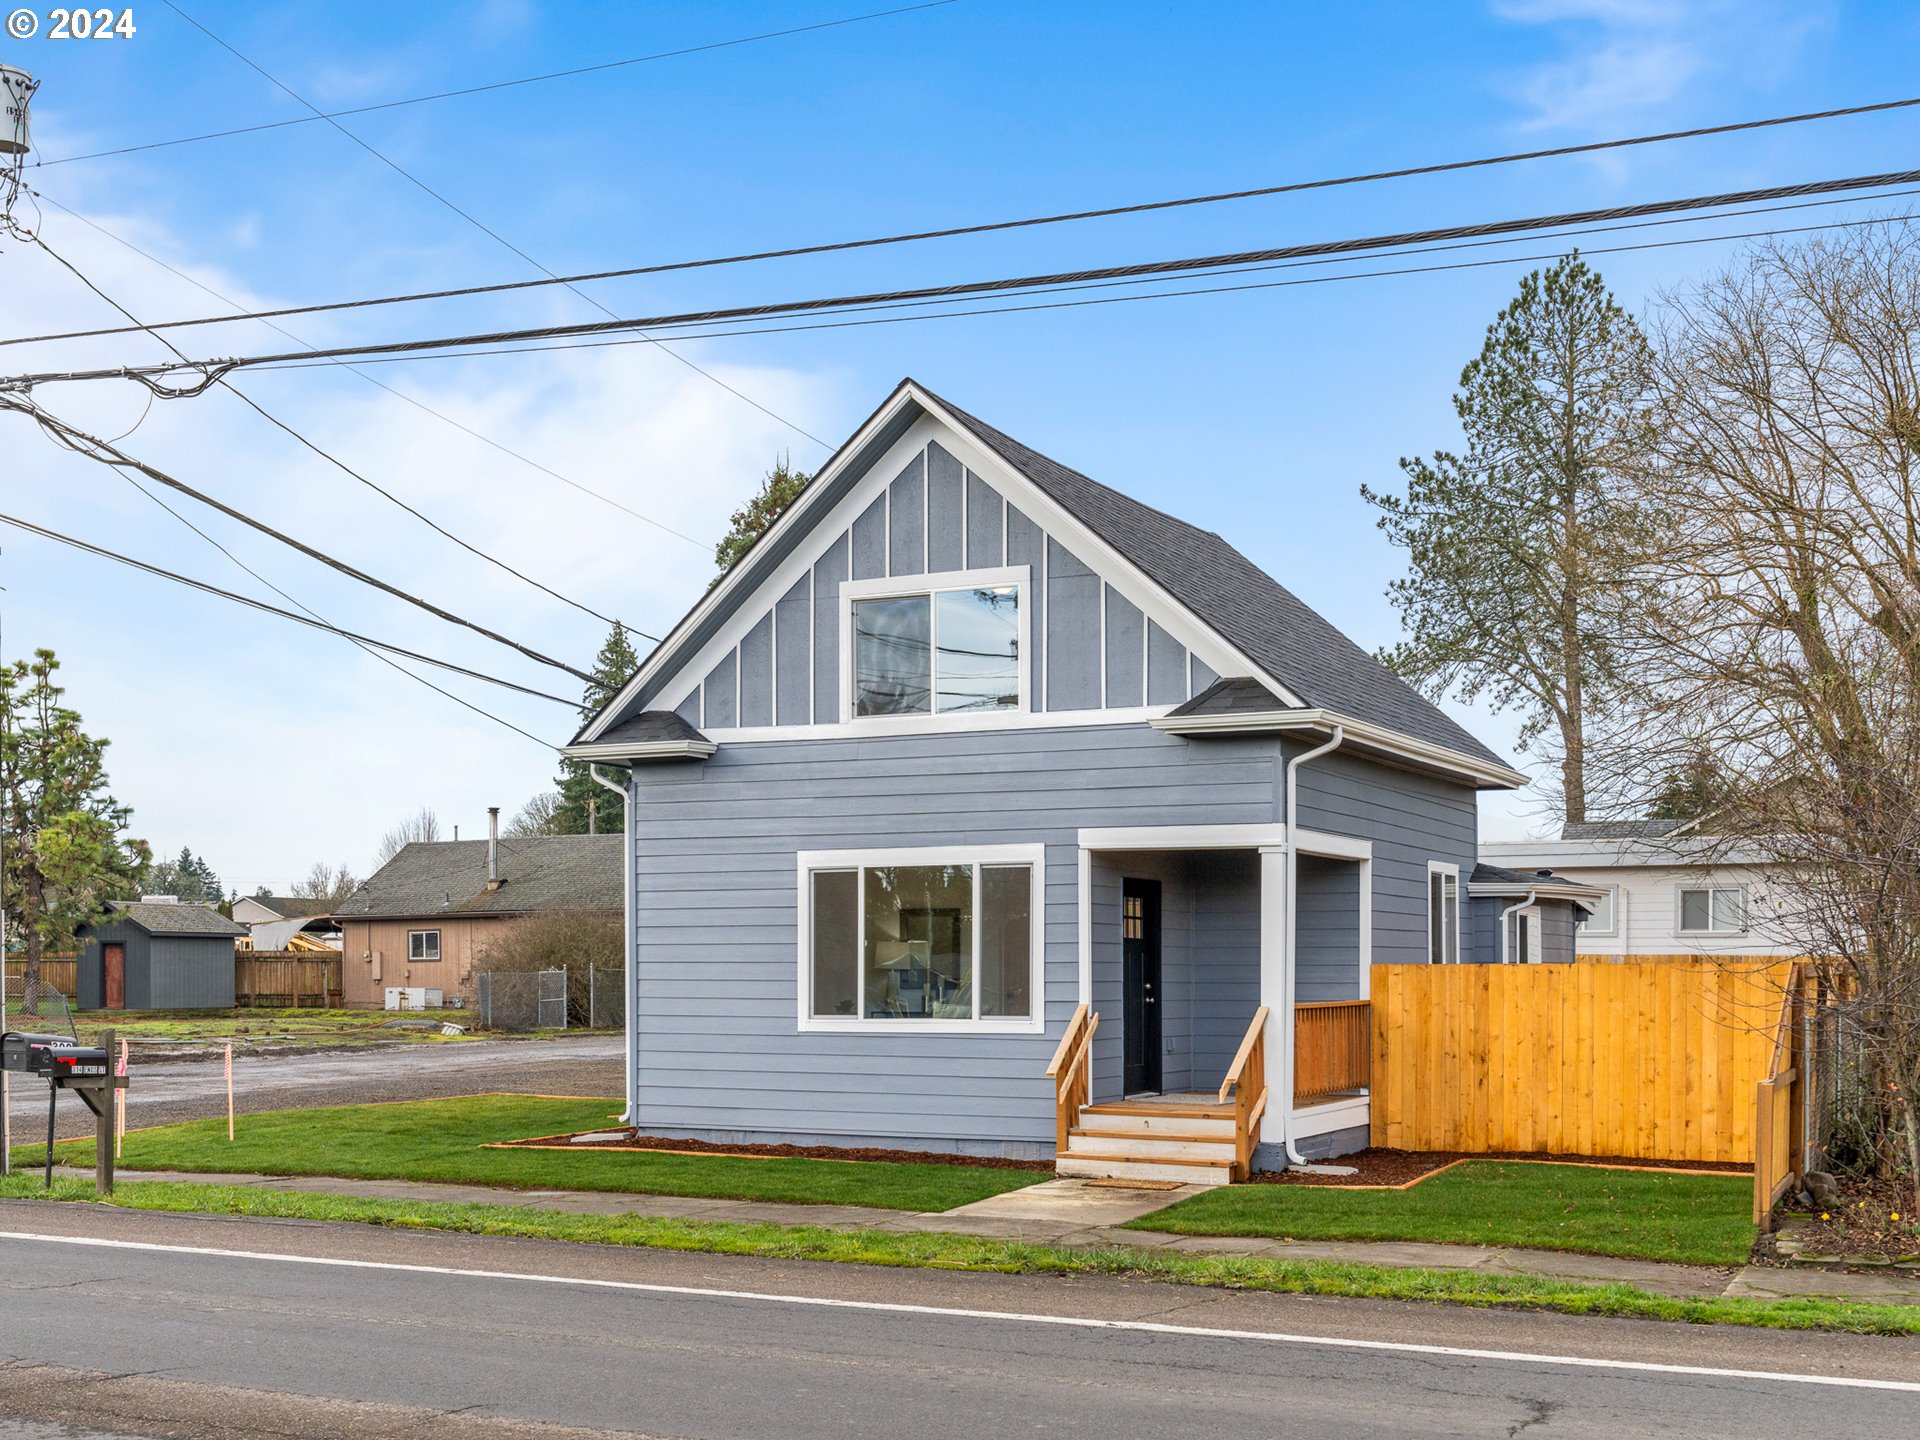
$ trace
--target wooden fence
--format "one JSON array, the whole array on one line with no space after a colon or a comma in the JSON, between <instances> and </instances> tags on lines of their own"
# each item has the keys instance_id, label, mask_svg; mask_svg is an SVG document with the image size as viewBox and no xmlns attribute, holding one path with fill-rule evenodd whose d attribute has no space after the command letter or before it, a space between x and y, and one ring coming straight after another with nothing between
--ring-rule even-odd
<instances>
[{"instance_id":1,"label":"wooden fence","mask_svg":"<svg viewBox=\"0 0 1920 1440\"><path fill-rule=\"evenodd\" d=\"M297 952L255 952L235 954L235 1005L281 1008L336 1007L342 1005L342 960L339 955L321 956Z\"/></svg>"},{"instance_id":2,"label":"wooden fence","mask_svg":"<svg viewBox=\"0 0 1920 1440\"><path fill-rule=\"evenodd\" d=\"M40 965L40 977L43 983L51 986L70 998L75 994L77 971L77 960L72 954L59 957L43 956ZM6 979L9 996L17 998L25 981L28 965L26 958L8 958L5 962Z\"/></svg>"},{"instance_id":3,"label":"wooden fence","mask_svg":"<svg viewBox=\"0 0 1920 1440\"><path fill-rule=\"evenodd\" d=\"M1417 1150L1554 1153L1684 1161L1754 1162L1756 1153L1755 1086L1770 1074L1782 996L1792 970L1789 962L1664 961L1615 965L1386 965L1372 970L1373 1051L1370 1134L1374 1145Z\"/></svg>"}]
</instances>

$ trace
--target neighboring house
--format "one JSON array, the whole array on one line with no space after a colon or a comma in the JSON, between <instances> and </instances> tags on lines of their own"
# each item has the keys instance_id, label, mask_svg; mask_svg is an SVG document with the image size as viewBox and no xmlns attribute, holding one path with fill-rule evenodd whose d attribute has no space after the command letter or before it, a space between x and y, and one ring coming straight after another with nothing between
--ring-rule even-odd
<instances>
[{"instance_id":1,"label":"neighboring house","mask_svg":"<svg viewBox=\"0 0 1920 1440\"><path fill-rule=\"evenodd\" d=\"M519 918L549 911L594 912L618 916L624 903L620 836L548 836L408 844L334 909L343 930L343 1003L350 1007L379 1007L389 987L438 987L448 997L471 998L475 955Z\"/></svg>"},{"instance_id":2,"label":"neighboring house","mask_svg":"<svg viewBox=\"0 0 1920 1440\"><path fill-rule=\"evenodd\" d=\"M1098 1015L1090 1087L1098 1107L1139 1096L1176 1127L1235 1130L1207 1107L1246 1041L1263 1042L1268 1093L1255 1164L1367 1144L1365 1074L1328 1073L1314 1095L1291 1095L1295 1024L1337 1028L1362 1058L1372 965L1487 958L1460 894L1477 861L1477 792L1518 787L1525 778L1224 541L1069 470L906 380L820 471L798 500L681 622L565 751L628 796L630 871L629 1118L646 1134L1046 1157L1076 1120L1063 1170L1224 1178L1215 1143L1157 1168L1116 1131L1148 1129L1136 1106L1078 1111L1045 1072L1085 1005Z\"/></svg>"},{"instance_id":3,"label":"neighboring house","mask_svg":"<svg viewBox=\"0 0 1920 1440\"><path fill-rule=\"evenodd\" d=\"M223 1009L233 1007L235 942L248 931L206 904L151 900L118 903L110 913L77 929L76 1003L82 1010L119 1010Z\"/></svg>"},{"instance_id":4,"label":"neighboring house","mask_svg":"<svg viewBox=\"0 0 1920 1440\"><path fill-rule=\"evenodd\" d=\"M1601 888L1602 896L1593 913L1578 929L1575 946L1582 957L1761 956L1806 954L1807 945L1790 934L1761 856L1698 832L1697 823L1670 819L1566 824L1558 840L1487 843L1480 848L1486 862L1521 870L1543 867Z\"/></svg>"},{"instance_id":5,"label":"neighboring house","mask_svg":"<svg viewBox=\"0 0 1920 1440\"><path fill-rule=\"evenodd\" d=\"M242 947L263 952L297 950L320 954L341 949L341 926L328 915L332 903L323 898L256 895L235 900L232 907L233 918L248 927L251 939Z\"/></svg>"},{"instance_id":6,"label":"neighboring house","mask_svg":"<svg viewBox=\"0 0 1920 1440\"><path fill-rule=\"evenodd\" d=\"M1473 940L1469 948L1472 958L1509 964L1568 963L1575 959L1575 935L1607 897L1605 888L1564 877L1545 867L1523 872L1492 865L1483 860L1475 865L1468 883Z\"/></svg>"}]
</instances>

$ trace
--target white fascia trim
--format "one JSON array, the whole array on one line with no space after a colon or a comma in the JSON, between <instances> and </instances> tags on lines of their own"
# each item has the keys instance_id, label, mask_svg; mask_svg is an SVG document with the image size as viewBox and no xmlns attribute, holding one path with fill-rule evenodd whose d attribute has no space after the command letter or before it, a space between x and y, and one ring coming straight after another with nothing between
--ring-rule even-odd
<instances>
[{"instance_id":1,"label":"white fascia trim","mask_svg":"<svg viewBox=\"0 0 1920 1440\"><path fill-rule=\"evenodd\" d=\"M1078 844L1082 852L1232 849L1284 849L1288 840L1285 824L1246 823L1240 824L1086 828L1078 831ZM1330 832L1298 828L1294 837L1300 853L1319 857L1364 862L1373 860L1372 841Z\"/></svg>"},{"instance_id":2,"label":"white fascia trim","mask_svg":"<svg viewBox=\"0 0 1920 1440\"><path fill-rule=\"evenodd\" d=\"M805 851L796 852L797 1029L802 1033L945 1035L1042 1034L1045 1027L1045 924L1046 848L1044 844L956 845ZM1024 865L1032 871L1029 996L1032 1013L1029 1017L961 1019L871 1019L856 1017L817 1017L812 1014L812 875L818 871L859 869L878 866L939 864L983 866ZM975 945L980 944L976 924Z\"/></svg>"},{"instance_id":3,"label":"white fascia trim","mask_svg":"<svg viewBox=\"0 0 1920 1440\"><path fill-rule=\"evenodd\" d=\"M585 743L561 748L561 754L568 759L612 763L709 757L718 750L716 741L679 739L633 743Z\"/></svg>"},{"instance_id":4,"label":"white fascia trim","mask_svg":"<svg viewBox=\"0 0 1920 1440\"><path fill-rule=\"evenodd\" d=\"M1526 774L1395 730L1323 709L1295 709L1218 715L1170 715L1152 722L1155 728L1173 734L1326 732L1338 727L1345 730L1348 740L1502 788L1520 788L1531 782Z\"/></svg>"},{"instance_id":5,"label":"white fascia trim","mask_svg":"<svg viewBox=\"0 0 1920 1440\"><path fill-rule=\"evenodd\" d=\"M1167 706L1133 710L955 712L943 715L870 716L836 723L715 729L708 734L714 740L732 746L767 742L910 736L962 733L986 733L1012 730L1137 725L1165 715Z\"/></svg>"}]
</instances>

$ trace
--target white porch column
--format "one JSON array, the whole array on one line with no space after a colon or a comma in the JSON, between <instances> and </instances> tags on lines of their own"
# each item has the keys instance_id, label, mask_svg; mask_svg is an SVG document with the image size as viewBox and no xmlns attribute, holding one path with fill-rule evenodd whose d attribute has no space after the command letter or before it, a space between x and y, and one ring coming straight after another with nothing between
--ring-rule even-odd
<instances>
[{"instance_id":1,"label":"white porch column","mask_svg":"<svg viewBox=\"0 0 1920 1440\"><path fill-rule=\"evenodd\" d=\"M1260 847L1260 1003L1269 1009L1265 1041L1266 1067L1269 1102L1261 1122L1260 1143L1278 1145L1284 1142L1286 1120L1292 1104L1292 1017L1286 971L1291 961L1291 948L1287 942L1291 922L1290 889L1292 876L1288 847L1281 845Z\"/></svg>"}]
</instances>

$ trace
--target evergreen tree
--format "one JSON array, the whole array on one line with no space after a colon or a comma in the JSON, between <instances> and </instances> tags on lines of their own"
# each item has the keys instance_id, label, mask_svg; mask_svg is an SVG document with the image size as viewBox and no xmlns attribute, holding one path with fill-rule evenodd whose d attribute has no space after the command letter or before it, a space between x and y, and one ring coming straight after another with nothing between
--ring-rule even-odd
<instances>
[{"instance_id":1,"label":"evergreen tree","mask_svg":"<svg viewBox=\"0 0 1920 1440\"><path fill-rule=\"evenodd\" d=\"M0 870L0 902L4 903L11 933L26 940L28 983L37 982L42 951L69 945L76 926L101 914L110 901L136 895L135 880L149 858L145 843L124 836L130 811L111 796L103 760L107 742L84 733L79 714L61 703L64 692L52 679L59 663L51 650L40 649L31 660L0 667L0 838L4 840L4 870Z\"/></svg>"},{"instance_id":2,"label":"evergreen tree","mask_svg":"<svg viewBox=\"0 0 1920 1440\"><path fill-rule=\"evenodd\" d=\"M546 834L620 833L624 823L624 801L592 778L588 764L564 759L555 783L560 796L546 820ZM616 622L593 663L594 682L583 691L582 719L590 718L618 693L639 666L638 657L622 625Z\"/></svg>"},{"instance_id":3,"label":"evergreen tree","mask_svg":"<svg viewBox=\"0 0 1920 1440\"><path fill-rule=\"evenodd\" d=\"M733 514L728 534L716 545L717 583L802 493L812 478L808 473L792 469L789 457L782 457L773 470L767 473L760 489L747 505Z\"/></svg>"},{"instance_id":4,"label":"evergreen tree","mask_svg":"<svg viewBox=\"0 0 1920 1440\"><path fill-rule=\"evenodd\" d=\"M1488 696L1496 707L1522 711L1521 744L1558 761L1564 818L1581 822L1600 776L1590 773L1590 741L1597 723L1625 688L1628 676L1618 622L1647 603L1634 561L1655 530L1634 482L1653 438L1648 405L1651 357L1647 341L1595 272L1575 255L1523 278L1518 294L1489 327L1482 353L1465 367L1454 403L1467 442L1465 451L1403 461L1405 497L1361 489L1391 541L1409 552L1410 575L1389 588L1410 637L1381 656L1397 673L1435 698Z\"/></svg>"}]
</instances>

